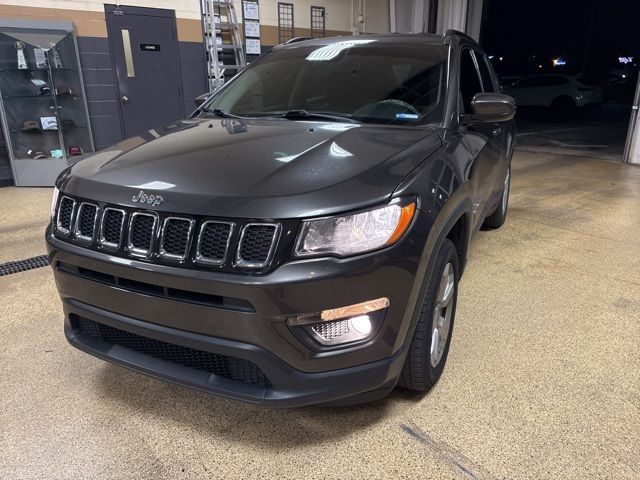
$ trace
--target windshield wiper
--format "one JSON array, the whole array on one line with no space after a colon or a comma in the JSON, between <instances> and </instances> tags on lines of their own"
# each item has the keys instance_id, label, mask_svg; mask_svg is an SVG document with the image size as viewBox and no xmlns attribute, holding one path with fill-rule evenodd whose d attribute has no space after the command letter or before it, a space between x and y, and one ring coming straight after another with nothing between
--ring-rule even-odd
<instances>
[{"instance_id":1,"label":"windshield wiper","mask_svg":"<svg viewBox=\"0 0 640 480\"><path fill-rule=\"evenodd\" d=\"M211 113L219 117L226 118L234 118L238 119L243 117L236 116L238 115L231 114L220 109L214 109L204 108L200 111L207 113Z\"/></svg>"},{"instance_id":2,"label":"windshield wiper","mask_svg":"<svg viewBox=\"0 0 640 480\"><path fill-rule=\"evenodd\" d=\"M291 110L281 115L280 117L290 120L298 120L319 119L337 122L362 123L352 118L347 114L331 114L319 112L311 112L304 110Z\"/></svg>"}]
</instances>

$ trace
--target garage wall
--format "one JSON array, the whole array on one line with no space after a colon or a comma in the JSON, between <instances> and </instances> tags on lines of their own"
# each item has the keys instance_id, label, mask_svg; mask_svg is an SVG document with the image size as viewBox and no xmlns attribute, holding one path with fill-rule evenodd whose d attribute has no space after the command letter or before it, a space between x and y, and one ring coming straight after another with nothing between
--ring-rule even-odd
<instances>
[{"instance_id":1,"label":"garage wall","mask_svg":"<svg viewBox=\"0 0 640 480\"><path fill-rule=\"evenodd\" d=\"M372 33L389 33L389 0L311 0L284 0L294 5L294 23L297 33L308 36L310 25L310 6L321 6L326 8L326 30L334 34L351 34L353 25L352 4L356 15L359 11L365 18L365 25L361 32ZM6 17L61 18L74 21L78 36L107 37L104 15L104 4L117 2L103 2L95 0L76 1L72 0L32 0L27 3L19 0L0 0L0 16ZM174 10L178 21L178 31L181 41L202 41L200 21L200 0L128 0L119 3L124 6L148 7ZM260 11L262 34L268 40L274 39L266 44L277 42L277 0L260 0ZM241 22L241 0L234 0Z\"/></svg>"},{"instance_id":2,"label":"garage wall","mask_svg":"<svg viewBox=\"0 0 640 480\"><path fill-rule=\"evenodd\" d=\"M361 33L390 33L390 6L388 0L366 0L362 2L361 14L364 18L363 24L360 30ZM355 8L356 10L360 8L358 4L354 0Z\"/></svg>"},{"instance_id":3,"label":"garage wall","mask_svg":"<svg viewBox=\"0 0 640 480\"><path fill-rule=\"evenodd\" d=\"M104 3L90 0L81 2L56 0L33 0L26 6L4 0L0 0L0 17L42 20L65 20L73 22L76 31L80 60L84 79L88 110L96 149L103 149L123 139L124 136L121 125L115 74L113 70L104 11ZM181 2L164 0L127 2L127 5L176 9L176 15L183 15L176 18L184 100L184 116L193 110L194 98L206 91L205 62L199 11L185 8L185 5L198 2Z\"/></svg>"},{"instance_id":4,"label":"garage wall","mask_svg":"<svg viewBox=\"0 0 640 480\"><path fill-rule=\"evenodd\" d=\"M392 25L392 31L402 33L421 33L427 30L426 28L428 19L429 4L430 0L394 0L391 7L395 13L395 25Z\"/></svg>"},{"instance_id":5,"label":"garage wall","mask_svg":"<svg viewBox=\"0 0 640 480\"><path fill-rule=\"evenodd\" d=\"M395 13L395 23L392 27L392 31L411 33L417 33L428 31L430 6L434 1L437 8L436 33L442 34L450 29L454 29L465 32L477 40L479 39L484 0L393 0L391 3Z\"/></svg>"},{"instance_id":6,"label":"garage wall","mask_svg":"<svg viewBox=\"0 0 640 480\"><path fill-rule=\"evenodd\" d=\"M0 0L0 17L41 20L64 20L73 22L76 31L90 117L96 149L103 149L123 139L119 108L115 74L110 53L104 9L105 2L94 0L75 1L71 0ZM118 3L124 6L148 7L175 10L184 99L184 115L188 115L194 108L194 99L207 90L203 41L199 0L129 0ZM294 5L294 23L296 36L310 36L310 6L325 6L326 36L349 35L355 29L362 33L386 33L390 31L389 0L283 0ZM277 26L277 0L260 0L261 36L263 47L267 48L278 43ZM241 21L241 0L234 0L239 16ZM4 170L5 163L0 158L0 170ZM364 21L358 22L358 15L362 15Z\"/></svg>"}]
</instances>

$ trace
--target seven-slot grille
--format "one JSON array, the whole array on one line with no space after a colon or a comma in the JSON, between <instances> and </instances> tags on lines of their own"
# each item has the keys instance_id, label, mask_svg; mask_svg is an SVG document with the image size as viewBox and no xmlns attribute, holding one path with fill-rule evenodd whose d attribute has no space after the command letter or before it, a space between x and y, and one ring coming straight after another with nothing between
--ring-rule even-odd
<instances>
[{"instance_id":1,"label":"seven-slot grille","mask_svg":"<svg viewBox=\"0 0 640 480\"><path fill-rule=\"evenodd\" d=\"M125 216L125 211L123 210L108 207L104 209L101 226L100 243L105 246L112 248L118 248L121 246Z\"/></svg>"},{"instance_id":2,"label":"seven-slot grille","mask_svg":"<svg viewBox=\"0 0 640 480\"><path fill-rule=\"evenodd\" d=\"M76 218L75 235L78 239L90 242L94 237L97 215L97 205L84 202L80 204Z\"/></svg>"},{"instance_id":3,"label":"seven-slot grille","mask_svg":"<svg viewBox=\"0 0 640 480\"><path fill-rule=\"evenodd\" d=\"M236 260L238 265L255 268L262 268L269 262L276 244L276 237L279 227L277 224L271 224L251 223L244 227L242 232Z\"/></svg>"},{"instance_id":4,"label":"seven-slot grille","mask_svg":"<svg viewBox=\"0 0 640 480\"><path fill-rule=\"evenodd\" d=\"M189 242L194 221L186 218L172 217L167 217L164 222L161 238L160 255L167 258L179 260L183 260L187 257L189 250Z\"/></svg>"},{"instance_id":5,"label":"seven-slot grille","mask_svg":"<svg viewBox=\"0 0 640 480\"><path fill-rule=\"evenodd\" d=\"M63 197L60 202L56 223L56 227L59 232L65 235L69 234L71 230L72 220L73 215L76 203L74 200L68 197Z\"/></svg>"},{"instance_id":6,"label":"seven-slot grille","mask_svg":"<svg viewBox=\"0 0 640 480\"><path fill-rule=\"evenodd\" d=\"M202 224L199 236L196 252L196 261L203 263L207 263L217 265L223 264L226 259L226 253L228 249L232 231L234 225L228 222L206 221Z\"/></svg>"},{"instance_id":7,"label":"seven-slot grille","mask_svg":"<svg viewBox=\"0 0 640 480\"><path fill-rule=\"evenodd\" d=\"M128 247L132 254L137 255L147 256L152 252L157 216L150 213L137 212L132 214L129 227L129 234Z\"/></svg>"},{"instance_id":8,"label":"seven-slot grille","mask_svg":"<svg viewBox=\"0 0 640 480\"><path fill-rule=\"evenodd\" d=\"M89 248L105 249L114 254L130 255L154 261L162 259L170 262L191 263L218 266L226 270L232 268L262 269L271 264L278 242L282 225L275 223L247 223L238 225L234 222L159 214L155 212L120 208L92 203L63 196L58 205L54 233L72 242L76 241Z\"/></svg>"}]
</instances>

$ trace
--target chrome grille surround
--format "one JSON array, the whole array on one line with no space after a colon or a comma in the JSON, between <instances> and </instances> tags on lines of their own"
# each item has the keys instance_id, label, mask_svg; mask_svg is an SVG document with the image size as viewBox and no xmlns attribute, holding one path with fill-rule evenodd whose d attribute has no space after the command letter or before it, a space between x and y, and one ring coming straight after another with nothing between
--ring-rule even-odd
<instances>
[{"instance_id":1,"label":"chrome grille surround","mask_svg":"<svg viewBox=\"0 0 640 480\"><path fill-rule=\"evenodd\" d=\"M191 244L192 233L196 220L188 218L175 216L169 216L164 219L160 241L159 256L167 259L179 261L184 261L187 257L189 253ZM188 222L188 229L183 254L179 255L166 251L165 246L165 237L167 228L172 221Z\"/></svg>"},{"instance_id":2,"label":"chrome grille surround","mask_svg":"<svg viewBox=\"0 0 640 480\"><path fill-rule=\"evenodd\" d=\"M62 196L59 202L56 217L56 231L66 236L71 233L71 228L73 224L73 219L76 208L77 202L73 199L67 196ZM66 201L72 202L71 211L69 215L68 227L62 226L61 214L63 213L63 203Z\"/></svg>"},{"instance_id":3,"label":"chrome grille surround","mask_svg":"<svg viewBox=\"0 0 640 480\"><path fill-rule=\"evenodd\" d=\"M212 265L223 265L227 261L231 239L235 229L235 223L229 222L210 220L208 220L203 222L200 228L197 240L195 259L196 263ZM226 242L224 255L219 259L217 259L203 255L201 249L203 237L205 230L208 226L214 224L229 225L229 231Z\"/></svg>"},{"instance_id":4,"label":"chrome grille surround","mask_svg":"<svg viewBox=\"0 0 640 480\"><path fill-rule=\"evenodd\" d=\"M153 252L153 245L156 234L156 229L159 218L158 214L154 212L148 212L134 212L131 216L129 223L128 237L127 242L127 249L132 256L143 257L147 257ZM136 247L133 242L133 235L135 235L134 226L136 219L143 217L151 217L153 221L151 228L149 246L145 249Z\"/></svg>"},{"instance_id":5,"label":"chrome grille surround","mask_svg":"<svg viewBox=\"0 0 640 480\"><path fill-rule=\"evenodd\" d=\"M269 223L256 223L248 223L244 225L241 231L240 237L236 251L235 265L240 267L260 269L264 267L270 263L273 257L280 235L281 225L278 223ZM269 250L264 261L260 262L242 259L242 250L247 232L253 227L273 227L274 229Z\"/></svg>"},{"instance_id":6,"label":"chrome grille surround","mask_svg":"<svg viewBox=\"0 0 640 480\"><path fill-rule=\"evenodd\" d=\"M125 258L137 258L149 262L195 268L200 267L211 267L221 271L231 273L251 270L263 271L279 262L275 258L280 249L288 246L282 233L283 229L294 230L299 225L292 220L262 222L209 217L201 215L186 215L161 212L73 197L60 194L52 226L52 234L61 240L93 250L100 251ZM185 222L182 224L174 224L170 222ZM95 209L94 215L88 208ZM93 220L92 229L89 220Z\"/></svg>"},{"instance_id":7,"label":"chrome grille surround","mask_svg":"<svg viewBox=\"0 0 640 480\"><path fill-rule=\"evenodd\" d=\"M77 209L77 211L74 226L74 235L75 239L85 242L89 243L93 240L95 236L97 220L100 213L99 210L98 205L88 202L81 202ZM82 229L83 214L86 208L94 208L93 220L92 224L91 235L87 235L83 234Z\"/></svg>"},{"instance_id":8,"label":"chrome grille surround","mask_svg":"<svg viewBox=\"0 0 640 480\"><path fill-rule=\"evenodd\" d=\"M112 207L105 207L102 212L100 223L99 244L105 247L113 249L117 249L121 247L123 240L125 220L126 220L126 212L125 210ZM119 241L117 243L109 242L105 237L105 220L110 212L119 212L122 216L120 223L119 231L120 231L119 237Z\"/></svg>"}]
</instances>

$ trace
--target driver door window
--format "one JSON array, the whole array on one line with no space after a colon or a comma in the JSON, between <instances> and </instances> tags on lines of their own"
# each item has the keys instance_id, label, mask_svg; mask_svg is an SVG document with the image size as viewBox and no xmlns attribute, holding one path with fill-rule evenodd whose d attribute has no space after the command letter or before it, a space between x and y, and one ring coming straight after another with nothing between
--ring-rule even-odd
<instances>
[{"instance_id":1,"label":"driver door window","mask_svg":"<svg viewBox=\"0 0 640 480\"><path fill-rule=\"evenodd\" d=\"M492 75L487 64L487 60L485 56L475 51L475 56L478 63L481 78L483 87L483 91L489 93L496 93L495 83Z\"/></svg>"},{"instance_id":2,"label":"driver door window","mask_svg":"<svg viewBox=\"0 0 640 480\"><path fill-rule=\"evenodd\" d=\"M461 54L461 60L459 101L460 105L460 113L463 114L471 113L471 101L476 94L484 92L482 86L478 72L472 52L470 49L464 49Z\"/></svg>"}]
</instances>

